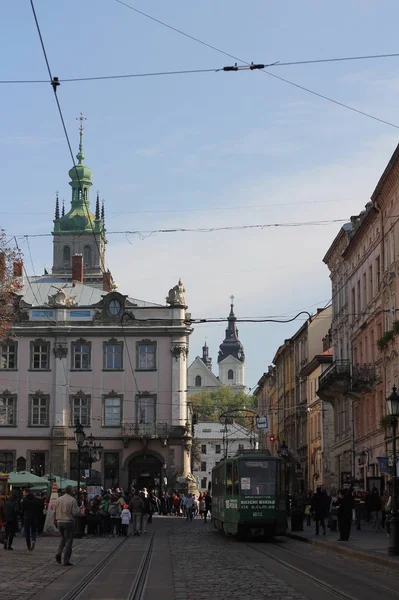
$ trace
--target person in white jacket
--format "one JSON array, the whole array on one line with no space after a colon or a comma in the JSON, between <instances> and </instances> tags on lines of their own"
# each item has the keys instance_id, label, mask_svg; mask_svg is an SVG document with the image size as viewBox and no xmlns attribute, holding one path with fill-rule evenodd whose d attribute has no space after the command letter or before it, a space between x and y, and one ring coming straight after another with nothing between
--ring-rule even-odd
<instances>
[{"instance_id":1,"label":"person in white jacket","mask_svg":"<svg viewBox=\"0 0 399 600\"><path fill-rule=\"evenodd\" d=\"M128 532L129 523L130 523L132 516L130 511L128 507L129 506L125 504L122 511L121 515L121 519L122 535L127 536Z\"/></svg>"}]
</instances>

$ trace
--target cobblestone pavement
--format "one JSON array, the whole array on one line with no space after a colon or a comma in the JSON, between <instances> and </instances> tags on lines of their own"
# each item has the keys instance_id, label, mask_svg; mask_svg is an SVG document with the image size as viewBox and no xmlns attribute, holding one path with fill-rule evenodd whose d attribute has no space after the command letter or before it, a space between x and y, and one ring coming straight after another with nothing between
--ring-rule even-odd
<instances>
[{"instance_id":1,"label":"cobblestone pavement","mask_svg":"<svg viewBox=\"0 0 399 600\"><path fill-rule=\"evenodd\" d=\"M0 598L7 598L7 600L27 600L40 590L46 587L69 570L59 565L54 560L59 541L59 537L38 537L34 551L28 552L23 534L18 534L13 543L14 551L5 551L0 544L0 563L1 567L0 590ZM79 562L104 545L110 545L110 540L106 538L87 538L74 541L72 560L74 564Z\"/></svg>"},{"instance_id":2,"label":"cobblestone pavement","mask_svg":"<svg viewBox=\"0 0 399 600\"><path fill-rule=\"evenodd\" d=\"M273 598L273 600L305 600L305 596L298 593L286 583L268 571L251 555L249 556L246 546L232 540L227 540L212 528L212 525L204 525L202 521L197 520L190 524L183 522L177 524L175 528L170 528L169 541L172 563L176 600L188 600L191 596L198 600L233 600L237 599L256 600L263 598Z\"/></svg>"}]
</instances>

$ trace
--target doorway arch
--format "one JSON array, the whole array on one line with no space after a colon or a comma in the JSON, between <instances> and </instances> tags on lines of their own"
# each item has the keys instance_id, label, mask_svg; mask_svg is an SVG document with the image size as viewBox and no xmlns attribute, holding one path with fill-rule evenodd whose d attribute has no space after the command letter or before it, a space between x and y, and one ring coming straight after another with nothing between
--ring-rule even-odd
<instances>
[{"instance_id":1,"label":"doorway arch","mask_svg":"<svg viewBox=\"0 0 399 600\"><path fill-rule=\"evenodd\" d=\"M163 490L164 476L164 459L159 455L149 452L139 452L130 457L127 461L128 484L129 488L133 488L137 490L143 489L145 487L149 490L155 489L161 494Z\"/></svg>"}]
</instances>

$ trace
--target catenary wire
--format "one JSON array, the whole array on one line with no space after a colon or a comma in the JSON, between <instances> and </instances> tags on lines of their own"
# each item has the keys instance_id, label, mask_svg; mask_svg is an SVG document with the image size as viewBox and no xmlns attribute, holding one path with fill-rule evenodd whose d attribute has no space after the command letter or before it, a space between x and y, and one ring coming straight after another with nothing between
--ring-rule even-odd
<instances>
[{"instance_id":1,"label":"catenary wire","mask_svg":"<svg viewBox=\"0 0 399 600\"><path fill-rule=\"evenodd\" d=\"M263 69L264 73L288 84L327 101L341 107L387 125L396 129L399 129L399 125L393 123L370 114L333 99L332 98L300 85L285 78L281 77ZM249 62L231 54L217 47L207 43L202 40L168 24L140 10L121 0L115 0L116 2L133 11L181 35L194 41L215 51L231 58L248 66Z\"/></svg>"}]
</instances>

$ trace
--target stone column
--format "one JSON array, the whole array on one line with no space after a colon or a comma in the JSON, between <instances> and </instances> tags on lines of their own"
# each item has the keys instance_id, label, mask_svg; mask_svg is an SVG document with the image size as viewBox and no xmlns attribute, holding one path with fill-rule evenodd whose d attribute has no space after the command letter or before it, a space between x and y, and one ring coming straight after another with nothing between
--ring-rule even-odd
<instances>
[{"instance_id":1,"label":"stone column","mask_svg":"<svg viewBox=\"0 0 399 600\"><path fill-rule=\"evenodd\" d=\"M68 391L68 371L67 358L68 352L67 341L55 342L53 363L54 381L53 406L53 424L51 446L51 455L50 459L51 473L65 477L67 474L67 466L68 462L67 449L68 423L67 421L69 396Z\"/></svg>"},{"instance_id":2,"label":"stone column","mask_svg":"<svg viewBox=\"0 0 399 600\"><path fill-rule=\"evenodd\" d=\"M172 339L171 349L172 357L172 426L179 426L183 427L186 425L187 417L187 344L186 340L184 336L179 336Z\"/></svg>"}]
</instances>

